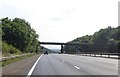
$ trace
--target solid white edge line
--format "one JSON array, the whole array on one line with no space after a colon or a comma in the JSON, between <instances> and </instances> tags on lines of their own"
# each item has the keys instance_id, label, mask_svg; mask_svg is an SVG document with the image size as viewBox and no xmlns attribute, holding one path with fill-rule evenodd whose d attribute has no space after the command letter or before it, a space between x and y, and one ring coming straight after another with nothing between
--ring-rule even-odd
<instances>
[{"instance_id":1,"label":"solid white edge line","mask_svg":"<svg viewBox=\"0 0 120 77\"><path fill-rule=\"evenodd\" d=\"M76 66L74 66L75 68L79 70L80 68Z\"/></svg>"},{"instance_id":2,"label":"solid white edge line","mask_svg":"<svg viewBox=\"0 0 120 77\"><path fill-rule=\"evenodd\" d=\"M29 72L26 77L30 77L32 74L38 62L43 55L44 54L40 55L40 56L34 64Z\"/></svg>"}]
</instances>

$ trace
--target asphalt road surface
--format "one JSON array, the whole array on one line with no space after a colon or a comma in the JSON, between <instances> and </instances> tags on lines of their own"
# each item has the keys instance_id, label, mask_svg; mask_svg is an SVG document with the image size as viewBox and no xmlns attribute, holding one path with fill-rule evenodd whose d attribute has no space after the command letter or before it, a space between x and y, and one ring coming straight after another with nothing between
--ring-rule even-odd
<instances>
[{"instance_id":1,"label":"asphalt road surface","mask_svg":"<svg viewBox=\"0 0 120 77\"><path fill-rule=\"evenodd\" d=\"M7 65L2 67L2 75L7 75L9 77L8 75L27 75L30 69L31 69L35 62L41 54L37 54L37 55L32 56L28 58L21 60L18 61Z\"/></svg>"},{"instance_id":2,"label":"asphalt road surface","mask_svg":"<svg viewBox=\"0 0 120 77\"><path fill-rule=\"evenodd\" d=\"M60 54L51 54L47 55L43 55L38 62L33 72L32 71L32 75L118 75L118 60L116 59L103 58L97 57L82 56L76 55Z\"/></svg>"}]
</instances>

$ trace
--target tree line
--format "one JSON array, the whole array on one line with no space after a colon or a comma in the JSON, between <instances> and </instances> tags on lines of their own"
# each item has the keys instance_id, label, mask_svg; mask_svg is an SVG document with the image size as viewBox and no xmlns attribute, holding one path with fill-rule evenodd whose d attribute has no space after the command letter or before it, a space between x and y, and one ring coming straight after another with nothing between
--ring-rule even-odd
<instances>
[{"instance_id":1,"label":"tree line","mask_svg":"<svg viewBox=\"0 0 120 77\"><path fill-rule=\"evenodd\" d=\"M82 44L78 46L74 46L66 45L64 46L64 50L66 53L70 53L85 52L95 52L110 53L116 53L120 52L120 26L119 26L115 28L113 28L109 26L108 28L102 29L97 32L96 32L92 35L88 35L80 37L77 38L67 43L78 43ZM86 44L83 44L84 43Z\"/></svg>"},{"instance_id":2,"label":"tree line","mask_svg":"<svg viewBox=\"0 0 120 77\"><path fill-rule=\"evenodd\" d=\"M2 43L3 41L2 47L2 51L5 52L15 53L15 50L12 50L14 49L16 49L18 52L25 53L31 53L36 52L36 53L40 51L40 47L38 39L39 36L38 35L34 29L32 29L30 25L26 20L18 18L10 19L8 17L0 19L0 26L2 29L1 28L2 32L1 30L2 34L1 32L2 36ZM13 49L11 50L10 50L12 47Z\"/></svg>"}]
</instances>

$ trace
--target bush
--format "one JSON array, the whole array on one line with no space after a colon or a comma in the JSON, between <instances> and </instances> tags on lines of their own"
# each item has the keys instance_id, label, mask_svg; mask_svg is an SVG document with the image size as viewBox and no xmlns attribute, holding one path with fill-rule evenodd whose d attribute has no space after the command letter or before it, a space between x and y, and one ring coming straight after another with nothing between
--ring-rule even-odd
<instances>
[{"instance_id":1,"label":"bush","mask_svg":"<svg viewBox=\"0 0 120 77\"><path fill-rule=\"evenodd\" d=\"M8 44L4 41L2 41L2 52L3 56L9 56L11 54L20 54L21 52L21 51L11 45Z\"/></svg>"}]
</instances>

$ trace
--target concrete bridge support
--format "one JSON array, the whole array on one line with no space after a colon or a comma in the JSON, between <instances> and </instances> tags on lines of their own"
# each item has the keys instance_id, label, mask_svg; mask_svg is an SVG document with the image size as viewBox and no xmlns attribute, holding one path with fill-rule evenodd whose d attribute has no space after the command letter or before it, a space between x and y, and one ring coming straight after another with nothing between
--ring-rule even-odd
<instances>
[{"instance_id":1,"label":"concrete bridge support","mask_svg":"<svg viewBox=\"0 0 120 77\"><path fill-rule=\"evenodd\" d=\"M61 53L63 53L63 45L61 45Z\"/></svg>"}]
</instances>

